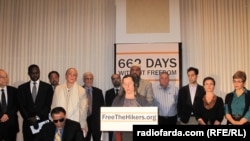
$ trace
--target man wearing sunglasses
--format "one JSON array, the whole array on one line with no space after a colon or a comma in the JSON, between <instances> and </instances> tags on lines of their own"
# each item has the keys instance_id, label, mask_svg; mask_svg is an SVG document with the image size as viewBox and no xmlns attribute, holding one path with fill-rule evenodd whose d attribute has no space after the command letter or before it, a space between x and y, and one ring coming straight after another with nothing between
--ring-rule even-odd
<instances>
[{"instance_id":1,"label":"man wearing sunglasses","mask_svg":"<svg viewBox=\"0 0 250 141\"><path fill-rule=\"evenodd\" d=\"M46 124L42 126L42 128L39 133L39 141L82 141L84 140L83 133L81 129L80 123L66 118L66 112L64 108L62 107L56 107L52 109L51 114L52 121L47 123Z\"/></svg>"}]
</instances>

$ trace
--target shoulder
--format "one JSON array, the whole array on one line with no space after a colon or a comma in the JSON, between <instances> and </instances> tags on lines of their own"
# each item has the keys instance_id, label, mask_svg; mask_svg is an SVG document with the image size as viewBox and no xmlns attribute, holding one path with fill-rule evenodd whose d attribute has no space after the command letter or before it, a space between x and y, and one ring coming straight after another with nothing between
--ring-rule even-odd
<instances>
[{"instance_id":1,"label":"shoulder","mask_svg":"<svg viewBox=\"0 0 250 141\"><path fill-rule=\"evenodd\" d=\"M204 87L202 85L198 84L197 87L199 89L204 90Z\"/></svg>"},{"instance_id":2,"label":"shoulder","mask_svg":"<svg viewBox=\"0 0 250 141\"><path fill-rule=\"evenodd\" d=\"M167 86L172 90L179 90L179 88L174 85L170 84Z\"/></svg>"},{"instance_id":3,"label":"shoulder","mask_svg":"<svg viewBox=\"0 0 250 141\"><path fill-rule=\"evenodd\" d=\"M233 98L233 92L229 92L231 93L227 93L225 97L225 102L226 102L231 99Z\"/></svg>"},{"instance_id":4,"label":"shoulder","mask_svg":"<svg viewBox=\"0 0 250 141\"><path fill-rule=\"evenodd\" d=\"M189 85L184 85L186 86L183 86L180 88L181 90L186 89L190 88L189 87Z\"/></svg>"},{"instance_id":5,"label":"shoulder","mask_svg":"<svg viewBox=\"0 0 250 141\"><path fill-rule=\"evenodd\" d=\"M65 87L66 89L66 85L64 84L61 84L57 85L55 89L63 89Z\"/></svg>"},{"instance_id":6,"label":"shoulder","mask_svg":"<svg viewBox=\"0 0 250 141\"><path fill-rule=\"evenodd\" d=\"M124 95L120 96L122 95L119 95L115 97L113 101L112 106L122 106L124 101L125 97Z\"/></svg>"},{"instance_id":7,"label":"shoulder","mask_svg":"<svg viewBox=\"0 0 250 141\"><path fill-rule=\"evenodd\" d=\"M9 90L13 90L16 91L18 89L15 87L11 86L7 86L8 91Z\"/></svg>"},{"instance_id":8,"label":"shoulder","mask_svg":"<svg viewBox=\"0 0 250 141\"><path fill-rule=\"evenodd\" d=\"M217 97L217 101L222 102L223 102L223 101L222 97L218 96Z\"/></svg>"},{"instance_id":9,"label":"shoulder","mask_svg":"<svg viewBox=\"0 0 250 141\"><path fill-rule=\"evenodd\" d=\"M142 106L149 106L150 105L147 100L146 97L145 97L141 95L136 95L136 99L138 103Z\"/></svg>"},{"instance_id":10,"label":"shoulder","mask_svg":"<svg viewBox=\"0 0 250 141\"><path fill-rule=\"evenodd\" d=\"M189 86L187 85L181 87L180 86L179 91L185 91L189 89Z\"/></svg>"},{"instance_id":11,"label":"shoulder","mask_svg":"<svg viewBox=\"0 0 250 141\"><path fill-rule=\"evenodd\" d=\"M146 97L140 94L137 94L136 97L136 99L143 100L145 99L146 101Z\"/></svg>"},{"instance_id":12,"label":"shoulder","mask_svg":"<svg viewBox=\"0 0 250 141\"><path fill-rule=\"evenodd\" d=\"M45 85L43 86L51 87L49 83L42 81L40 81L40 85Z\"/></svg>"},{"instance_id":13,"label":"shoulder","mask_svg":"<svg viewBox=\"0 0 250 141\"><path fill-rule=\"evenodd\" d=\"M147 85L152 85L152 83L148 80L144 79L140 79L140 83Z\"/></svg>"},{"instance_id":14,"label":"shoulder","mask_svg":"<svg viewBox=\"0 0 250 141\"><path fill-rule=\"evenodd\" d=\"M18 86L18 90L20 88L28 87L27 86L29 87L29 82L30 84L29 80L28 82L23 83Z\"/></svg>"},{"instance_id":15,"label":"shoulder","mask_svg":"<svg viewBox=\"0 0 250 141\"><path fill-rule=\"evenodd\" d=\"M248 90L246 90L246 94L249 95L250 95L250 91Z\"/></svg>"},{"instance_id":16,"label":"shoulder","mask_svg":"<svg viewBox=\"0 0 250 141\"><path fill-rule=\"evenodd\" d=\"M226 96L226 97L230 97L233 96L233 92L229 92L231 93L227 93Z\"/></svg>"},{"instance_id":17,"label":"shoulder","mask_svg":"<svg viewBox=\"0 0 250 141\"><path fill-rule=\"evenodd\" d=\"M114 89L112 88L105 91L105 96L106 96L113 93L114 91Z\"/></svg>"},{"instance_id":18,"label":"shoulder","mask_svg":"<svg viewBox=\"0 0 250 141\"><path fill-rule=\"evenodd\" d=\"M104 92L107 93L114 91L114 88L111 88L107 90Z\"/></svg>"},{"instance_id":19,"label":"shoulder","mask_svg":"<svg viewBox=\"0 0 250 141\"><path fill-rule=\"evenodd\" d=\"M50 122L46 123L43 125L41 130L45 130L50 129L50 130L54 127L54 123L52 121L48 121Z\"/></svg>"},{"instance_id":20,"label":"shoulder","mask_svg":"<svg viewBox=\"0 0 250 141\"><path fill-rule=\"evenodd\" d=\"M92 87L93 90L97 92L102 92L102 90L101 89L96 87Z\"/></svg>"},{"instance_id":21,"label":"shoulder","mask_svg":"<svg viewBox=\"0 0 250 141\"><path fill-rule=\"evenodd\" d=\"M78 84L78 90L82 92L86 91L84 90L86 89L82 86ZM62 87L66 86L64 85L60 86Z\"/></svg>"},{"instance_id":22,"label":"shoulder","mask_svg":"<svg viewBox=\"0 0 250 141\"><path fill-rule=\"evenodd\" d=\"M64 124L68 125L80 127L80 123L76 121L70 119L66 119L66 123Z\"/></svg>"}]
</instances>

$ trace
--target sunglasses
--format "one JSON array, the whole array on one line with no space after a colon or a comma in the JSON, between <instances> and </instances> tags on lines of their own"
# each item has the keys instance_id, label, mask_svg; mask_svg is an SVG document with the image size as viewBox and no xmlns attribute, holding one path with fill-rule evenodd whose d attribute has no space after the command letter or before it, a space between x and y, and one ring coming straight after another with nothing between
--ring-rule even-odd
<instances>
[{"instance_id":1,"label":"sunglasses","mask_svg":"<svg viewBox=\"0 0 250 141\"><path fill-rule=\"evenodd\" d=\"M63 122L64 120L64 118L60 118L62 119L54 120L53 121L54 123Z\"/></svg>"}]
</instances>

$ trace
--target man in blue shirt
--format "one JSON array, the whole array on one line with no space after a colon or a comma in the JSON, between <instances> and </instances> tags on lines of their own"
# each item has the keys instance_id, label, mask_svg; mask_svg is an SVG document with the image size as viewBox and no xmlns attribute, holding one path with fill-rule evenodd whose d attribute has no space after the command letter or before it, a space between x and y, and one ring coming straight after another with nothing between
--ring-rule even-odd
<instances>
[{"instance_id":1,"label":"man in blue shirt","mask_svg":"<svg viewBox=\"0 0 250 141\"><path fill-rule=\"evenodd\" d=\"M158 107L159 111L158 114L159 112L158 124L161 125L176 125L177 121L177 110L178 92L178 88L174 86L169 84L170 78L169 79L169 74L166 72L162 72L159 77L159 85L155 85L153 88L154 98L154 105Z\"/></svg>"}]
</instances>

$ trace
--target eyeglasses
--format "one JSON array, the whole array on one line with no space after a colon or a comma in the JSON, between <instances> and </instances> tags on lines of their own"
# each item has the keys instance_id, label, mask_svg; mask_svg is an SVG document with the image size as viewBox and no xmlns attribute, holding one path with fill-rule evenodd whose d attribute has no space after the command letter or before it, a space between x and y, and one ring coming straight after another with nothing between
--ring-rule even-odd
<instances>
[{"instance_id":1,"label":"eyeglasses","mask_svg":"<svg viewBox=\"0 0 250 141\"><path fill-rule=\"evenodd\" d=\"M233 80L233 83L243 83L243 81L237 80Z\"/></svg>"},{"instance_id":2,"label":"eyeglasses","mask_svg":"<svg viewBox=\"0 0 250 141\"><path fill-rule=\"evenodd\" d=\"M64 118L60 118L62 119L54 120L53 121L54 123L58 123L58 121L61 122L65 121L64 120Z\"/></svg>"}]
</instances>

